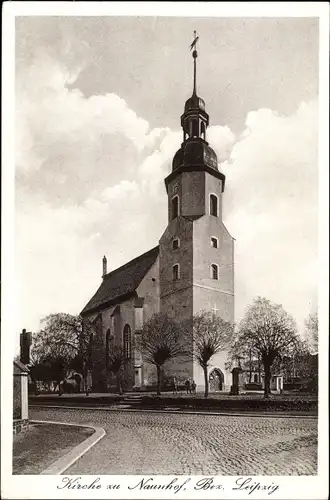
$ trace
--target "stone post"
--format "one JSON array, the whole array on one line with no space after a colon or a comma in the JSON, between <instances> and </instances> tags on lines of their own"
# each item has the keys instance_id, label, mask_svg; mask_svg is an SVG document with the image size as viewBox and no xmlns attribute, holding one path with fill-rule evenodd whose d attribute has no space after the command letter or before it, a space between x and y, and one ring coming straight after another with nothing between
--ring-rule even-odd
<instances>
[{"instance_id":1,"label":"stone post","mask_svg":"<svg viewBox=\"0 0 330 500\"><path fill-rule=\"evenodd\" d=\"M21 362L25 365L28 365L30 362L30 348L32 341L32 334L31 332L27 332L26 329L23 329L21 334L20 335L20 358Z\"/></svg>"},{"instance_id":2,"label":"stone post","mask_svg":"<svg viewBox=\"0 0 330 500\"><path fill-rule=\"evenodd\" d=\"M232 369L232 384L230 392L231 395L237 395L239 394L240 382L240 374L241 374L243 370L239 367L236 367Z\"/></svg>"}]
</instances>

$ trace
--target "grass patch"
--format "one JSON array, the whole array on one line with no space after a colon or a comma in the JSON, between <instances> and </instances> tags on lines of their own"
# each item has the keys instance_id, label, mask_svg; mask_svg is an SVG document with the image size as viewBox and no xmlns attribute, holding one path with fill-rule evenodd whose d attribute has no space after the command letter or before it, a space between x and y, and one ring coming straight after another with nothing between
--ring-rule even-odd
<instances>
[{"instance_id":1,"label":"grass patch","mask_svg":"<svg viewBox=\"0 0 330 500\"><path fill-rule=\"evenodd\" d=\"M229 411L266 412L310 412L317 413L318 402L316 397L312 396L296 397L286 397L282 395L273 395L268 399L264 399L262 395L246 395L232 396L226 395L215 397L204 398L199 395L195 396L171 397L165 395L163 396L146 396L142 398L141 407L156 408L162 408L174 406L184 409L207 410Z\"/></svg>"},{"instance_id":2,"label":"grass patch","mask_svg":"<svg viewBox=\"0 0 330 500\"><path fill-rule=\"evenodd\" d=\"M48 424L30 424L29 430L13 436L13 474L39 474L58 459L67 453L74 447L79 444L95 432L93 429L74 426L69 426L57 424Z\"/></svg>"}]
</instances>

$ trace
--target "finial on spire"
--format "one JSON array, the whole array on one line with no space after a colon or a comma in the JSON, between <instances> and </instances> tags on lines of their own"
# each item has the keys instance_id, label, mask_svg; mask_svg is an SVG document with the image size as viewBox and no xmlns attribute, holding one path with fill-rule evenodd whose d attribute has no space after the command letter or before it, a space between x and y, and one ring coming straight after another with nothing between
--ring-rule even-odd
<instances>
[{"instance_id":1,"label":"finial on spire","mask_svg":"<svg viewBox=\"0 0 330 500\"><path fill-rule=\"evenodd\" d=\"M107 260L106 256L104 256L102 261L103 267L103 272L102 277L104 280L105 275L106 277L107 271Z\"/></svg>"},{"instance_id":2,"label":"finial on spire","mask_svg":"<svg viewBox=\"0 0 330 500\"><path fill-rule=\"evenodd\" d=\"M196 59L198 56L198 54L196 48L195 48L192 53L192 55L194 59L194 75L193 90L193 94L196 94ZM197 46L196 45L199 39L199 36L197 36L197 33L194 29L194 39L190 46L190 50Z\"/></svg>"}]
</instances>

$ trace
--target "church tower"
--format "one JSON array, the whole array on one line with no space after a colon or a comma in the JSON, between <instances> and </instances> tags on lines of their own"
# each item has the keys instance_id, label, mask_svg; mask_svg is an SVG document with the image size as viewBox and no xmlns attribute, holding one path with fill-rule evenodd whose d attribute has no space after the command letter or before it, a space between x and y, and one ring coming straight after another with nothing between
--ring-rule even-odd
<instances>
[{"instance_id":1,"label":"church tower","mask_svg":"<svg viewBox=\"0 0 330 500\"><path fill-rule=\"evenodd\" d=\"M166 177L165 182L168 199L168 225L160 241L159 259L160 275L160 310L179 320L191 318L194 314L202 310L211 311L227 321L234 322L234 240L226 228L222 220L222 205L225 186L225 175L219 171L216 154L207 141L207 128L209 124L209 116L206 111L204 100L198 96L196 85L196 71L197 55L196 36L193 45L193 91L191 97L186 101L181 119L181 125L183 132L183 141L172 162L172 172ZM216 380L216 390L224 390L230 387L230 376L225 370L226 353L221 353L211 358L210 389L212 390L211 381ZM202 370L192 362L183 364L174 360L170 371L179 377L186 376L194 380L199 387L204 385Z\"/></svg>"}]
</instances>

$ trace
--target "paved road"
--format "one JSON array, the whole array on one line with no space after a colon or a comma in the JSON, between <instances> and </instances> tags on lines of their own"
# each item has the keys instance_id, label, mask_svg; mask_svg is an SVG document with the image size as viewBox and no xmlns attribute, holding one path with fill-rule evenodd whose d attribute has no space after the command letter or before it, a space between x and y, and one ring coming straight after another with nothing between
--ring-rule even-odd
<instances>
[{"instance_id":1,"label":"paved road","mask_svg":"<svg viewBox=\"0 0 330 500\"><path fill-rule=\"evenodd\" d=\"M69 474L157 474L218 475L309 475L317 473L317 419L291 418L272 418L262 417L165 414L93 410L44 409L30 408L30 419L50 420L88 424L104 427L107 435L65 472Z\"/></svg>"}]
</instances>

